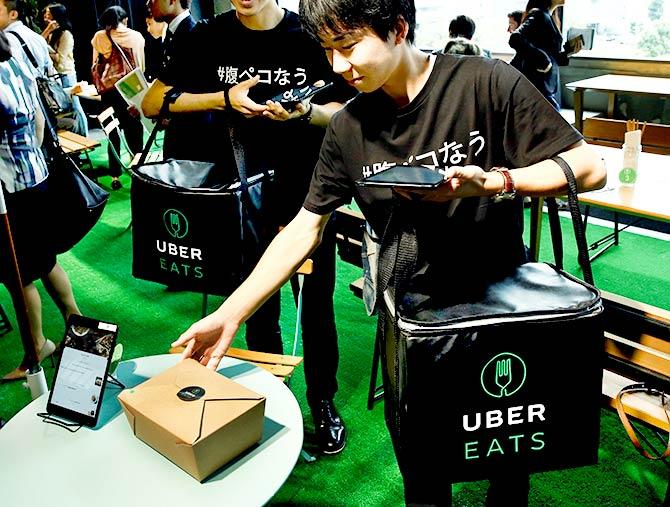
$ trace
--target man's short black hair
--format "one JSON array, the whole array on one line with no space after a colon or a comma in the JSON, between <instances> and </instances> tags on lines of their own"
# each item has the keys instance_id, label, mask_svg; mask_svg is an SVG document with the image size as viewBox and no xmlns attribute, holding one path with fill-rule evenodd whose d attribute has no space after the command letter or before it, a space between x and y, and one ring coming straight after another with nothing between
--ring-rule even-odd
<instances>
[{"instance_id":1,"label":"man's short black hair","mask_svg":"<svg viewBox=\"0 0 670 507\"><path fill-rule=\"evenodd\" d=\"M523 11L517 10L511 12L507 15L508 17L513 19L516 23L520 25L522 20L523 15Z\"/></svg>"},{"instance_id":2,"label":"man's short black hair","mask_svg":"<svg viewBox=\"0 0 670 507\"><path fill-rule=\"evenodd\" d=\"M414 0L300 0L300 16L304 29L318 41L323 30L338 32L344 30L370 28L383 40L387 40L390 34L395 31L398 18L402 17L408 25L407 40L413 44L416 21L416 12Z\"/></svg>"},{"instance_id":3,"label":"man's short black hair","mask_svg":"<svg viewBox=\"0 0 670 507\"><path fill-rule=\"evenodd\" d=\"M21 21L25 22L26 18L34 15L35 10L33 6L26 0L3 0L8 12L15 11L17 12L17 19Z\"/></svg>"},{"instance_id":4,"label":"man's short black hair","mask_svg":"<svg viewBox=\"0 0 670 507\"><path fill-rule=\"evenodd\" d=\"M180 0L180 4L183 9L188 9L190 5L191 1L192 0Z\"/></svg>"},{"instance_id":5,"label":"man's short black hair","mask_svg":"<svg viewBox=\"0 0 670 507\"><path fill-rule=\"evenodd\" d=\"M462 37L467 39L471 39L474 35L476 27L475 22L469 17L464 15L460 15L450 21L449 28L449 35L451 38Z\"/></svg>"}]
</instances>

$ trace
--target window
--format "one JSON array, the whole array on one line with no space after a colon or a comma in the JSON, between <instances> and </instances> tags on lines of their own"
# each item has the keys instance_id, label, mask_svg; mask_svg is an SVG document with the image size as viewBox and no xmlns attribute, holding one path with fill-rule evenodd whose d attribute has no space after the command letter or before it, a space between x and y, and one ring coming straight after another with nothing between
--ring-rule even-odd
<instances>
[{"instance_id":1,"label":"window","mask_svg":"<svg viewBox=\"0 0 670 507\"><path fill-rule=\"evenodd\" d=\"M564 36L569 28L593 28L595 32L592 50L580 52L580 56L615 58L653 58L670 60L670 0L566 0L563 15L563 30ZM528 0L415 0L417 12L416 44L423 49L443 49L448 39L448 26L451 19L462 13L471 17L476 23L475 41L483 48L495 53L513 53L508 44L507 13L516 10L524 10ZM279 0L281 5L297 12L299 0Z\"/></svg>"},{"instance_id":2,"label":"window","mask_svg":"<svg viewBox=\"0 0 670 507\"><path fill-rule=\"evenodd\" d=\"M670 59L670 0L637 0L633 2L626 0L567 0L564 11L564 27L595 28L595 33L592 51L585 51L579 55L612 58L645 58Z\"/></svg>"}]
</instances>

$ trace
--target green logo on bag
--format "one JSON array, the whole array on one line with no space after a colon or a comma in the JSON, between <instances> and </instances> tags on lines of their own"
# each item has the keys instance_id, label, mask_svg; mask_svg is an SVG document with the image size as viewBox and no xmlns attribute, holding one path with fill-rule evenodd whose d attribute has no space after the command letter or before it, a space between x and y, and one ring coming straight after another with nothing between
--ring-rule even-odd
<instances>
[{"instance_id":1,"label":"green logo on bag","mask_svg":"<svg viewBox=\"0 0 670 507\"><path fill-rule=\"evenodd\" d=\"M174 209L167 209L163 215L163 220L166 230L173 238L180 239L184 238L188 234L189 224L187 219L183 213Z\"/></svg>"},{"instance_id":2,"label":"green logo on bag","mask_svg":"<svg viewBox=\"0 0 670 507\"><path fill-rule=\"evenodd\" d=\"M496 398L508 397L516 393L523 385L526 379L526 366L523 360L518 356L512 353L503 352L495 356L486 364L482 370L480 379L483 390L489 395Z\"/></svg>"}]
</instances>

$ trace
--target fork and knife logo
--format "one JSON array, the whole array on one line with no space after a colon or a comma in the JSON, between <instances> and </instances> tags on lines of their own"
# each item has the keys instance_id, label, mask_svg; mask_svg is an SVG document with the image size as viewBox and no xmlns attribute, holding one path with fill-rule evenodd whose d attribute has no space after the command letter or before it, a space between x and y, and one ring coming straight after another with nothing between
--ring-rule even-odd
<instances>
[{"instance_id":1,"label":"fork and knife logo","mask_svg":"<svg viewBox=\"0 0 670 507\"><path fill-rule=\"evenodd\" d=\"M525 362L517 355L506 351L495 356L488 361L481 372L480 379L483 390L489 395L496 398L502 398L511 396L520 390L526 379L526 367Z\"/></svg>"}]
</instances>

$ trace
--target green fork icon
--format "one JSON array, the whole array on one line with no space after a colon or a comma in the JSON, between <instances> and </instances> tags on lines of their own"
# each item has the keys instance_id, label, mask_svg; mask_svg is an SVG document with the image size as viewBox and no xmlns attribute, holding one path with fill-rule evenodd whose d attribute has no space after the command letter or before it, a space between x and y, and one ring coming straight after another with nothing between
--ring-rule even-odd
<instances>
[{"instance_id":1,"label":"green fork icon","mask_svg":"<svg viewBox=\"0 0 670 507\"><path fill-rule=\"evenodd\" d=\"M495 381L496 385L500 387L500 397L506 396L507 394L505 390L512 382L511 358L507 358L496 361L496 374Z\"/></svg>"},{"instance_id":2,"label":"green fork icon","mask_svg":"<svg viewBox=\"0 0 670 507\"><path fill-rule=\"evenodd\" d=\"M181 227L179 216L177 213L172 213L171 211L170 216L170 225L175 237L177 237L179 234Z\"/></svg>"}]
</instances>

